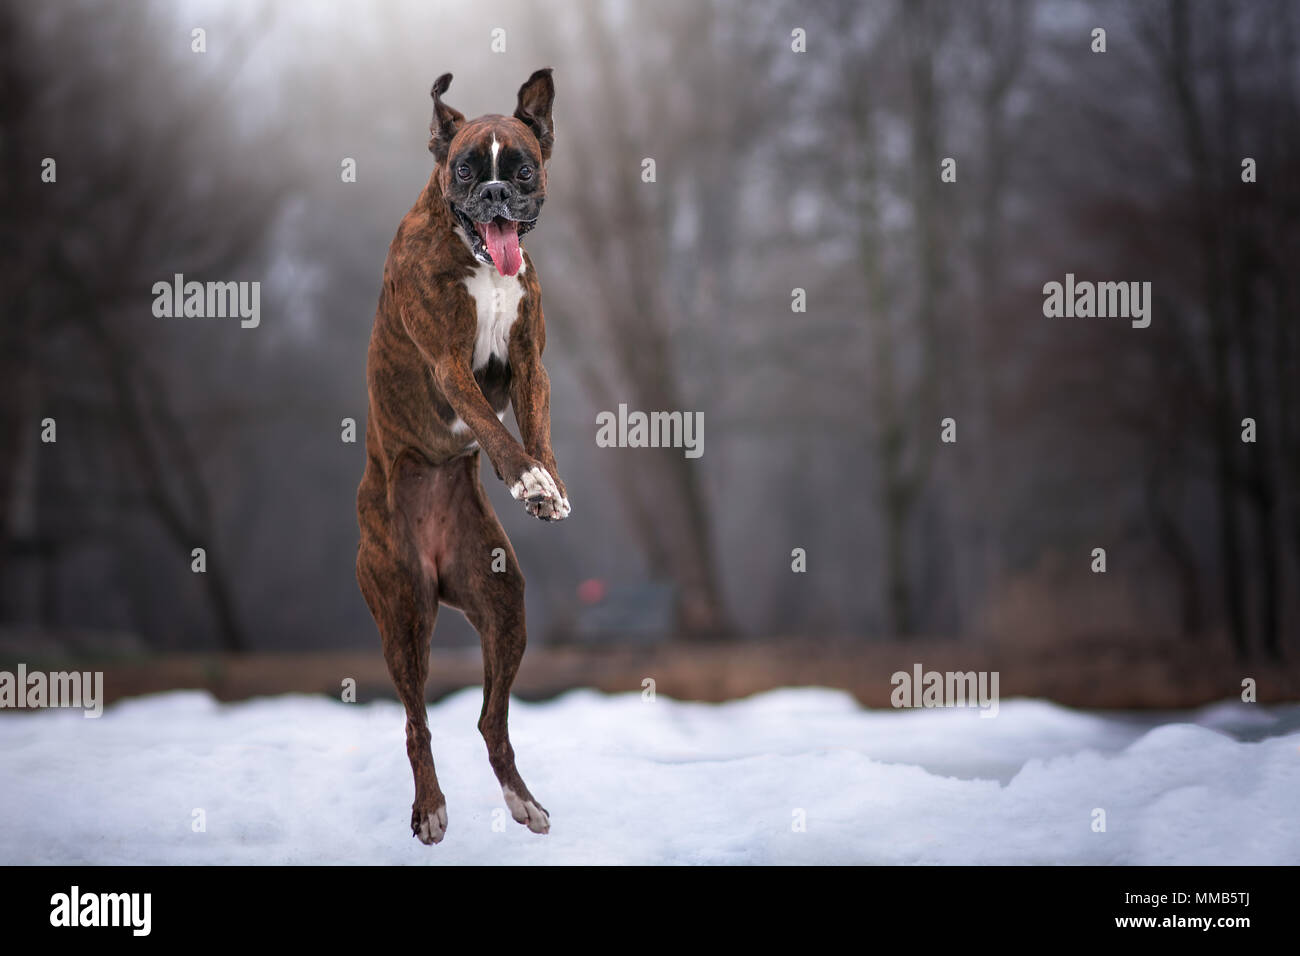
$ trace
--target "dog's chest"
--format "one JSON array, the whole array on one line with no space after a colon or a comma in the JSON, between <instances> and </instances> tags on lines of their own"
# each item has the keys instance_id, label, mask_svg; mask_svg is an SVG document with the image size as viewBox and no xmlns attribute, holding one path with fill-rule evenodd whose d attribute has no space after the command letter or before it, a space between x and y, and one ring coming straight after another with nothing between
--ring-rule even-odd
<instances>
[{"instance_id":1,"label":"dog's chest","mask_svg":"<svg viewBox=\"0 0 1300 956\"><path fill-rule=\"evenodd\" d=\"M509 334L512 326L518 318L524 291L523 277L526 263L514 277L502 276L493 265L480 263L473 274L462 282L475 303L477 318L477 330L471 368L478 370L486 366L492 356L507 364Z\"/></svg>"}]
</instances>

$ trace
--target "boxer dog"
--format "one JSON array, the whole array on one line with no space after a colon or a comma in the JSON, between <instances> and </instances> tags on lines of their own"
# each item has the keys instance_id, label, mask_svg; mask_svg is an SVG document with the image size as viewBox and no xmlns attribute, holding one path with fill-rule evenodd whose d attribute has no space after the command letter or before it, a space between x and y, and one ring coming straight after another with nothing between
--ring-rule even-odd
<instances>
[{"instance_id":1,"label":"boxer dog","mask_svg":"<svg viewBox=\"0 0 1300 956\"><path fill-rule=\"evenodd\" d=\"M484 665L484 700L478 725L512 817L535 833L549 832L549 815L527 788L516 767L507 725L509 694L526 645L524 580L514 553L479 480L481 451L528 513L544 521L564 520L571 510L550 445L548 375L541 362L546 337L538 278L519 240L536 225L546 190L546 166L553 146L551 69L541 69L522 84L513 116L487 115L471 120L442 101L453 77L446 73L433 84L429 149L436 161L427 186L401 223L389 248L367 361L369 411L366 432L367 461L357 498L360 535L356 577L380 632L385 659L406 713L406 745L416 787L410 828L425 845L441 842L447 826L446 805L432 759L425 701L431 635L440 603L461 610L480 634ZM513 405L522 443L501 423L508 403Z\"/></svg>"}]
</instances>

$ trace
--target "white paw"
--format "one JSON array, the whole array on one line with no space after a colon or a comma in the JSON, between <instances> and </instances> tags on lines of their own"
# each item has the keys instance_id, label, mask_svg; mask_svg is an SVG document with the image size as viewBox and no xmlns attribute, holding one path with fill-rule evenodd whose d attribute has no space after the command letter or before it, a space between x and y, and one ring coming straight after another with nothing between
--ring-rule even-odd
<instances>
[{"instance_id":1,"label":"white paw","mask_svg":"<svg viewBox=\"0 0 1300 956\"><path fill-rule=\"evenodd\" d=\"M413 833L423 844L428 845L440 843L444 836L447 828L447 814L445 804L433 813L416 811L413 817Z\"/></svg>"},{"instance_id":2,"label":"white paw","mask_svg":"<svg viewBox=\"0 0 1300 956\"><path fill-rule=\"evenodd\" d=\"M542 520L551 521L562 520L569 515L571 508L567 498L561 498L558 502L549 498L528 501L525 506L528 513Z\"/></svg>"},{"instance_id":3,"label":"white paw","mask_svg":"<svg viewBox=\"0 0 1300 956\"><path fill-rule=\"evenodd\" d=\"M545 497L556 499L561 497L554 480L544 468L538 466L527 470L511 488L511 495L517 500Z\"/></svg>"},{"instance_id":4,"label":"white paw","mask_svg":"<svg viewBox=\"0 0 1300 956\"><path fill-rule=\"evenodd\" d=\"M549 817L546 811L530 800L523 800L512 790L508 788L503 788L503 795L513 819L517 822L526 825L530 831L541 834L549 833Z\"/></svg>"},{"instance_id":5,"label":"white paw","mask_svg":"<svg viewBox=\"0 0 1300 956\"><path fill-rule=\"evenodd\" d=\"M568 498L561 495L555 482L546 469L539 466L525 471L519 480L511 487L510 492L513 498L525 501L528 512L544 520L561 520L570 514L571 508Z\"/></svg>"}]
</instances>

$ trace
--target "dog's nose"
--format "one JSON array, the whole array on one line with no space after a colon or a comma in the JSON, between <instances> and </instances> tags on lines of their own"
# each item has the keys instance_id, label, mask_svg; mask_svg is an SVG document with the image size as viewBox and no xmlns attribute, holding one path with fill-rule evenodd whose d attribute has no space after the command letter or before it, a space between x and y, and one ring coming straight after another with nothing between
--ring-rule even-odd
<instances>
[{"instance_id":1,"label":"dog's nose","mask_svg":"<svg viewBox=\"0 0 1300 956\"><path fill-rule=\"evenodd\" d=\"M508 192L506 184L499 182L490 182L483 185L480 191L479 197L482 202L503 203L508 199Z\"/></svg>"}]
</instances>

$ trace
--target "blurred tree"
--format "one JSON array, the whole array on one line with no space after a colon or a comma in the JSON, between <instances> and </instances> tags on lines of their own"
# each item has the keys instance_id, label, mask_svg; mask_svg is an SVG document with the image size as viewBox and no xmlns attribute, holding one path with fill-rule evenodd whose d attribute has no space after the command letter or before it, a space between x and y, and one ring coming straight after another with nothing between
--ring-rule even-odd
<instances>
[{"instance_id":1,"label":"blurred tree","mask_svg":"<svg viewBox=\"0 0 1300 956\"><path fill-rule=\"evenodd\" d=\"M570 95L582 89L582 109L562 114L556 126L565 161L576 174L548 225L563 216L567 255L581 271L580 286L547 283L548 322L579 346L569 355L593 401L602 409L693 410L709 397L705 378L720 371L697 354L718 354L735 306L734 271L744 247L737 235L745 157L769 130L773 120L752 74L738 74L729 64L739 56L759 75L762 51L753 49L754 36L733 29L741 13L732 2L710 2L639 8L599 2L582 6L580 36L592 76L566 75ZM700 463L674 450L602 456L650 576L678 585L682 630L689 637L718 637L734 630L718 583L713 511L709 504ZM669 238L687 229L694 234L688 246L675 245ZM642 181L643 159L655 162L655 180ZM628 56L624 38L637 35L637 56ZM676 80L670 87L655 81L670 72ZM683 367L702 373L684 382Z\"/></svg>"},{"instance_id":2,"label":"blurred tree","mask_svg":"<svg viewBox=\"0 0 1300 956\"><path fill-rule=\"evenodd\" d=\"M232 278L259 258L287 182L273 167L235 159L239 148L269 150L270 139L248 138L230 112L231 77L269 24L257 15L202 56L190 54L188 31L176 30L161 3L117 7L111 16L92 15L95 4L48 7L19 25L5 7L6 135L7 182L39 183L42 156L57 159L57 181L23 188L5 223L5 240L22 251L4 270L6 300L16 304L14 320L5 330L21 373L4 379L5 475L0 517L6 566L38 554L44 591L60 594L59 568L88 543L107 543L122 566L162 577L149 581L153 600L167 602L170 585L189 577L191 548L207 550L206 573L196 576L220 646L236 652L249 646L232 585L230 556L215 516L201 449L208 435L183 406L202 394L203 364L212 354L201 323L180 326L152 316L153 283L183 272L191 278ZM142 514L151 517L170 542L170 559L161 566L132 553L133 526ZM44 445L29 440L45 415L57 418L59 443ZM39 623L68 625L46 601Z\"/></svg>"}]
</instances>

